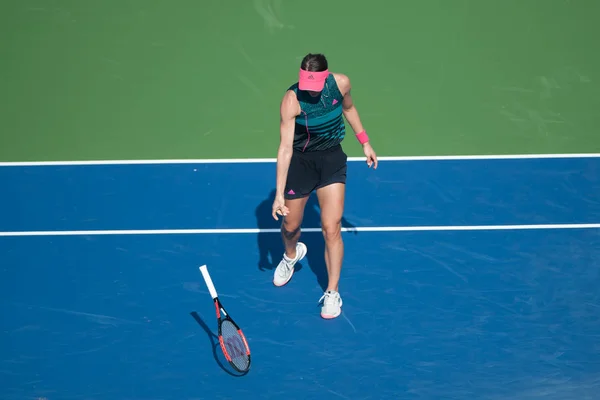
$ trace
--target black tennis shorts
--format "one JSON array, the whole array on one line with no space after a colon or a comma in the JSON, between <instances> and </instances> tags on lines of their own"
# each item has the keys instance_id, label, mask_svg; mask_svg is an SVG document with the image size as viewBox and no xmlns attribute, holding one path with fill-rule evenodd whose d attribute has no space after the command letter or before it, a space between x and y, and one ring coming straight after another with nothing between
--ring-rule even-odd
<instances>
[{"instance_id":1,"label":"black tennis shorts","mask_svg":"<svg viewBox=\"0 0 600 400\"><path fill-rule=\"evenodd\" d=\"M287 180L284 195L285 199L293 199L305 197L309 195L315 190L334 183L346 183L347 167L347 157L340 144L329 149L307 152L302 152L298 150L294 150L289 166Z\"/></svg>"}]
</instances>

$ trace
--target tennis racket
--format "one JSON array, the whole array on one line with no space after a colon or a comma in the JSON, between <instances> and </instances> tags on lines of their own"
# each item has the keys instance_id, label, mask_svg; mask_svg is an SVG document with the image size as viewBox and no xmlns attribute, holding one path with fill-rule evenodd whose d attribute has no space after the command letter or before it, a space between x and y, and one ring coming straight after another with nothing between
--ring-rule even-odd
<instances>
[{"instance_id":1,"label":"tennis racket","mask_svg":"<svg viewBox=\"0 0 600 400\"><path fill-rule=\"evenodd\" d=\"M217 292L205 264L200 269L215 306L218 326L218 337L221 349L230 365L237 371L243 373L249 370L251 362L251 356L249 347L246 339L240 327L234 321L226 311L219 299Z\"/></svg>"}]
</instances>

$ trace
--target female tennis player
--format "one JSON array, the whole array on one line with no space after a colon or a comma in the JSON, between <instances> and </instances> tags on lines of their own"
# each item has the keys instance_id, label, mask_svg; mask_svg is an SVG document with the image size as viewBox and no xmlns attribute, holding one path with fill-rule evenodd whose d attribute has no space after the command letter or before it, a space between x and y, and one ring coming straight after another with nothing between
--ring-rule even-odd
<instances>
[{"instance_id":1,"label":"female tennis player","mask_svg":"<svg viewBox=\"0 0 600 400\"><path fill-rule=\"evenodd\" d=\"M276 195L272 208L273 219L278 220L278 215L284 216L281 229L285 250L283 257L274 273L273 283L278 287L288 283L292 277L296 263L307 254L307 246L299 241L301 224L306 203L312 192L316 191L321 211L321 222L325 245L325 259L328 275L328 287L319 302L323 301L321 316L327 319L335 318L341 314L342 301L339 291L339 283L344 253L344 246L341 235L341 221L344 209L347 156L340 145L345 135L344 116L350 125L363 149L368 167L378 168L377 157L369 141L351 97L351 82L345 74L329 72L327 58L322 54L307 54L301 62L298 82L287 89L280 106L280 143L277 156Z\"/></svg>"}]
</instances>

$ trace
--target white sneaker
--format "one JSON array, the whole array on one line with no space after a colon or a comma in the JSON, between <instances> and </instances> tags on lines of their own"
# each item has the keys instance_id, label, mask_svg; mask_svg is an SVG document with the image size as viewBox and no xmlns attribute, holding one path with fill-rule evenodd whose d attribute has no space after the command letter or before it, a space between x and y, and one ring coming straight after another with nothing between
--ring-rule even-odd
<instances>
[{"instance_id":1,"label":"white sneaker","mask_svg":"<svg viewBox=\"0 0 600 400\"><path fill-rule=\"evenodd\" d=\"M296 246L296 255L294 259L288 258L285 252L281 261L275 270L273 280L274 286L282 286L288 283L292 277L294 272L294 268L296 263L304 258L307 253L307 248L304 243L298 242Z\"/></svg>"},{"instance_id":2,"label":"white sneaker","mask_svg":"<svg viewBox=\"0 0 600 400\"><path fill-rule=\"evenodd\" d=\"M319 302L323 301L323 305L321 310L321 314L322 318L328 319L332 319L338 317L341 313L341 309L343 302L339 293L335 291L326 291L319 301Z\"/></svg>"}]
</instances>

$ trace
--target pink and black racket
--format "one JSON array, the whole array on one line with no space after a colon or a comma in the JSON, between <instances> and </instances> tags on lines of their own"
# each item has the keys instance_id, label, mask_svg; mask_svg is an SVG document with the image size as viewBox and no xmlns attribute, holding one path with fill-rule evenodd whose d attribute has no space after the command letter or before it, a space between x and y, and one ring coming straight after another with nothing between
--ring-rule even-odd
<instances>
[{"instance_id":1,"label":"pink and black racket","mask_svg":"<svg viewBox=\"0 0 600 400\"><path fill-rule=\"evenodd\" d=\"M251 353L246 339L241 329L226 311L219 299L217 292L205 264L200 269L215 306L218 326L218 339L222 350L227 360L236 371L243 373L249 370L251 362Z\"/></svg>"}]
</instances>

